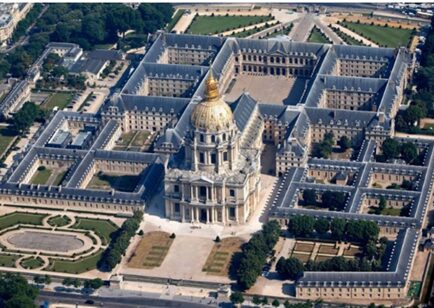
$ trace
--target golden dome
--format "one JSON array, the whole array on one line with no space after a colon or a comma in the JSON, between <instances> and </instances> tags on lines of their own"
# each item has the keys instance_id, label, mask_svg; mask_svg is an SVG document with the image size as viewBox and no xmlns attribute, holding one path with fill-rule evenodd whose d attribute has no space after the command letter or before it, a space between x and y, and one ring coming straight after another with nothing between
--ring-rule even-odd
<instances>
[{"instance_id":1,"label":"golden dome","mask_svg":"<svg viewBox=\"0 0 434 308\"><path fill-rule=\"evenodd\" d=\"M211 69L209 75L206 81L205 97L203 101L196 105L192 113L191 118L192 125L196 128L208 131L212 131L216 132L231 126L233 122L233 115L231 109L226 102L223 101L220 96L217 82L214 78Z\"/></svg>"}]
</instances>

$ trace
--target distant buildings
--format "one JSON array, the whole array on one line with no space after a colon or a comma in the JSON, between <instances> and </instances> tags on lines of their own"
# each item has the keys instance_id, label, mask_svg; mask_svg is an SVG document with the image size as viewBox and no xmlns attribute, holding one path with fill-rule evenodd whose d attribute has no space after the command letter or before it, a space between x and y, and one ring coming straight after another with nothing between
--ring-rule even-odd
<instances>
[{"instance_id":1,"label":"distant buildings","mask_svg":"<svg viewBox=\"0 0 434 308\"><path fill-rule=\"evenodd\" d=\"M29 11L33 5L33 3L0 3L0 44L4 44L10 39L17 24L20 20L24 18Z\"/></svg>"}]
</instances>

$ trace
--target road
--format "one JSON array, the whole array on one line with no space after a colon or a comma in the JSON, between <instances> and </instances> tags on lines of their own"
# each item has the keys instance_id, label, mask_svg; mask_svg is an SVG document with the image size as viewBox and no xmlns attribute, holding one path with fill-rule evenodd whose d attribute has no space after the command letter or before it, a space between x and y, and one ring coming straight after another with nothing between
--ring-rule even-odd
<instances>
[{"instance_id":1,"label":"road","mask_svg":"<svg viewBox=\"0 0 434 308\"><path fill-rule=\"evenodd\" d=\"M307 41L307 40L312 29L314 25L314 16L311 14L305 14L302 18L297 21L294 22L294 26L288 36L294 41L303 42Z\"/></svg>"},{"instance_id":2,"label":"road","mask_svg":"<svg viewBox=\"0 0 434 308\"><path fill-rule=\"evenodd\" d=\"M194 308L199 308L210 307L210 304L200 304L196 303L162 299L141 297L100 297L69 293L51 292L41 290L37 300L40 305L47 301L51 303L63 303L80 305L84 305L87 300L92 300L95 306L100 306L114 308L129 307L165 307Z\"/></svg>"}]
</instances>

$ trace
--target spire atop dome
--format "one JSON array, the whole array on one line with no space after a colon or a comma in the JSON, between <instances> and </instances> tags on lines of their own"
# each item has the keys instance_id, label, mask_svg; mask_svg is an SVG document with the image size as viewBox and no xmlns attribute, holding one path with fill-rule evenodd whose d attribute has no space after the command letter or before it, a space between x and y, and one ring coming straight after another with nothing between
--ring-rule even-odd
<instances>
[{"instance_id":1,"label":"spire atop dome","mask_svg":"<svg viewBox=\"0 0 434 308\"><path fill-rule=\"evenodd\" d=\"M218 83L214 77L212 67L212 65L209 70L209 74L207 79L206 82L205 97L207 101L212 101L220 98L218 86Z\"/></svg>"}]
</instances>

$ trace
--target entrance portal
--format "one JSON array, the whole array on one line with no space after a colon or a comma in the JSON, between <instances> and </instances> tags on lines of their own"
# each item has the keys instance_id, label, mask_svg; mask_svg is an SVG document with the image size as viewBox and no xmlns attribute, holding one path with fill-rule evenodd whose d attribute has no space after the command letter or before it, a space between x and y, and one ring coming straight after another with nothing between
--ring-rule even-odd
<instances>
[{"instance_id":1,"label":"entrance portal","mask_svg":"<svg viewBox=\"0 0 434 308\"><path fill-rule=\"evenodd\" d=\"M207 213L206 209L200 209L200 222L207 222Z\"/></svg>"}]
</instances>

